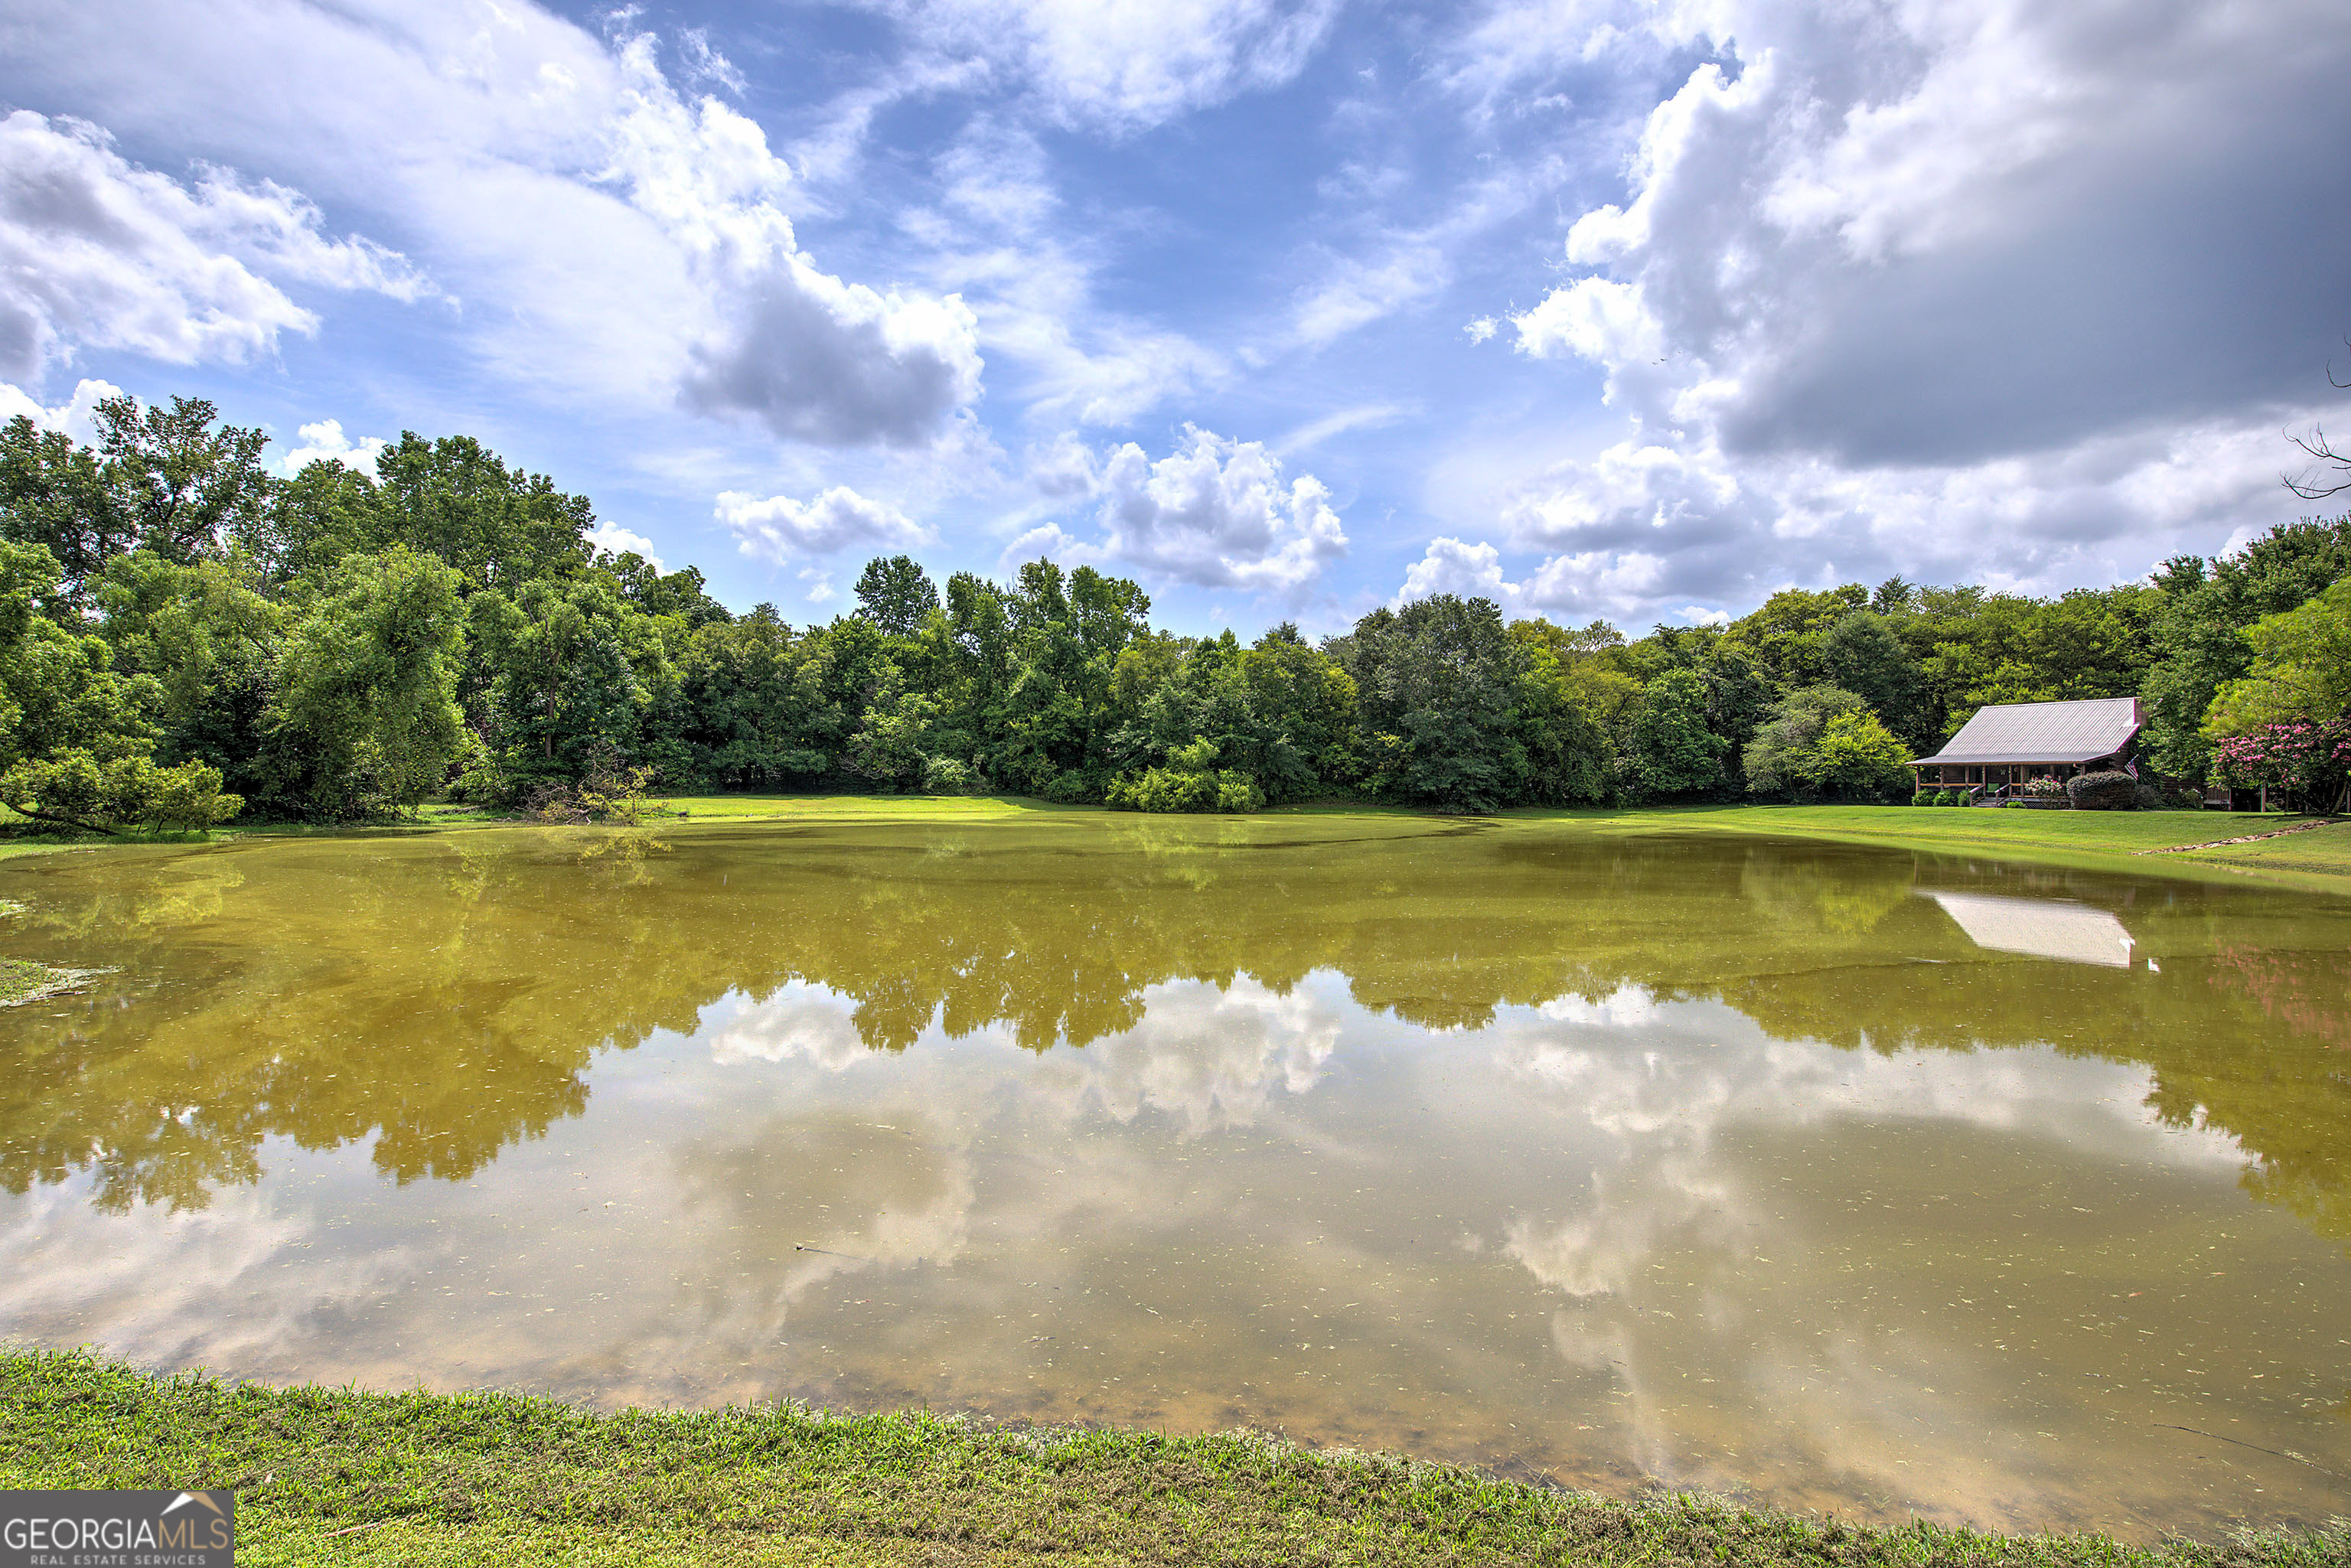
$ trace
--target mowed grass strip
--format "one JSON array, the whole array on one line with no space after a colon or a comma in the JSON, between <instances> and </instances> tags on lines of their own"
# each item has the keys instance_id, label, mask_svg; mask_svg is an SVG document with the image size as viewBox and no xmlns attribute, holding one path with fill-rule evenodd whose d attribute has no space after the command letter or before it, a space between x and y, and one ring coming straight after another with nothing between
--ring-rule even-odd
<instances>
[{"instance_id":1,"label":"mowed grass strip","mask_svg":"<svg viewBox=\"0 0 2351 1568\"><path fill-rule=\"evenodd\" d=\"M325 1563L1399 1564L1489 1563L1948 1568L2337 1568L2351 1558L2351 1524L2144 1548L2094 1535L2009 1537L1920 1524L1886 1530L1752 1510L1691 1494L1619 1501L1387 1457L1314 1452L1260 1436L987 1428L917 1413L840 1418L793 1407L591 1415L549 1400L500 1394L371 1394L312 1387L273 1389L186 1375L157 1379L78 1352L0 1351L0 1488L235 1487L241 1563Z\"/></svg>"},{"instance_id":2,"label":"mowed grass strip","mask_svg":"<svg viewBox=\"0 0 2351 1568\"><path fill-rule=\"evenodd\" d=\"M2214 870L2247 873L2305 890L2351 894L2351 821L2291 815L2215 811L2094 812L1969 808L1838 806L1690 806L1579 812L1510 813L1509 820L1535 823L1586 822L1595 831L1621 834L1664 833L1808 838L2001 859L2104 867L2146 876L2189 875L2210 880ZM2307 828L2283 838L2161 853L2236 837L2272 833L2289 828Z\"/></svg>"}]
</instances>

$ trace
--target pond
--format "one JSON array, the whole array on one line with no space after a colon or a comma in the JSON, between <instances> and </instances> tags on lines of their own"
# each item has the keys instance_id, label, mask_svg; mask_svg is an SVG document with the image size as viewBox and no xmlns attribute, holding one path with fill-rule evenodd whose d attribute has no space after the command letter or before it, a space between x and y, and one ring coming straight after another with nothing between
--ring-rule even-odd
<instances>
[{"instance_id":1,"label":"pond","mask_svg":"<svg viewBox=\"0 0 2351 1568\"><path fill-rule=\"evenodd\" d=\"M2351 904L2306 894L1761 839L1602 836L1576 824L1335 816L1167 822L1073 813L979 827L883 823L296 838L37 856L0 871L0 953L110 972L78 994L0 1012L0 1334L267 1381L532 1389L601 1406L778 1399L1197 1430L1249 1426L1625 1492L1659 1483L1861 1517L2199 1534L2351 1511Z\"/></svg>"}]
</instances>

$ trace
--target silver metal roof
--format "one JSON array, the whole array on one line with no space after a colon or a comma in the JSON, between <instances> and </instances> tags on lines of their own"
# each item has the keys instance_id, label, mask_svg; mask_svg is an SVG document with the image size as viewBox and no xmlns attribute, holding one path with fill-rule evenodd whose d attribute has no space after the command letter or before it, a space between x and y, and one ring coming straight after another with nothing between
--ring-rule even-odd
<instances>
[{"instance_id":1,"label":"silver metal roof","mask_svg":"<svg viewBox=\"0 0 2351 1568\"><path fill-rule=\"evenodd\" d=\"M2070 900L2032 899L1970 893L1920 890L1949 915L1977 946L2108 967L2130 968L2135 939L2111 912Z\"/></svg>"},{"instance_id":2,"label":"silver metal roof","mask_svg":"<svg viewBox=\"0 0 2351 1568\"><path fill-rule=\"evenodd\" d=\"M1923 764L2082 763L2111 756L2124 748L2141 726L2137 698L2117 698L1983 706L1935 755L1915 759Z\"/></svg>"}]
</instances>

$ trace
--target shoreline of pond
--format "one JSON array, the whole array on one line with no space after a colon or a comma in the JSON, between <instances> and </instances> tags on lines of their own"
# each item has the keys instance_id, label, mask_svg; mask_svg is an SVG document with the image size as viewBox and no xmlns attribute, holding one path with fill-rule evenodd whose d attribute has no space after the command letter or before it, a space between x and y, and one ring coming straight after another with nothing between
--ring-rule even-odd
<instances>
[{"instance_id":1,"label":"shoreline of pond","mask_svg":"<svg viewBox=\"0 0 2351 1568\"><path fill-rule=\"evenodd\" d=\"M2133 1544L2102 1533L2003 1533L1917 1521L1888 1526L1792 1514L1699 1493L1660 1490L1631 1500L1384 1454L1312 1449L1261 1432L1176 1436L1138 1429L1002 1427L919 1411L844 1416L794 1405L593 1414L549 1398L502 1392L402 1393L229 1383L194 1372L156 1376L89 1353L0 1346L0 1489L227 1488L237 1491L238 1548L255 1563L308 1561L330 1539L349 1562L549 1560L577 1552L636 1563L1652 1563L1907 1568L1960 1563L1981 1568L2310 1568L2351 1559L2351 1521L2241 1531L2225 1541Z\"/></svg>"},{"instance_id":2,"label":"shoreline of pond","mask_svg":"<svg viewBox=\"0 0 2351 1568\"><path fill-rule=\"evenodd\" d=\"M1888 806L1705 804L1584 809L1520 809L1488 817L1447 817L1401 808L1347 802L1310 803L1237 815L1154 816L1011 796L945 797L862 795L729 794L668 798L637 827L642 830L777 824L849 827L909 821L964 826L1068 821L1200 824L1346 817L1486 824L1506 831L1573 826L1601 836L1632 839L1660 834L1798 840L1881 847L1932 854L2069 867L2154 878L2258 885L2351 897L2351 819L2184 811L2076 813ZM258 838L429 834L548 825L472 808L429 807L416 819L329 827L287 823L231 824L206 833L125 834L105 839L29 834L0 838L0 861L62 850L184 844L193 847ZM2226 831L2251 826L2258 836Z\"/></svg>"}]
</instances>

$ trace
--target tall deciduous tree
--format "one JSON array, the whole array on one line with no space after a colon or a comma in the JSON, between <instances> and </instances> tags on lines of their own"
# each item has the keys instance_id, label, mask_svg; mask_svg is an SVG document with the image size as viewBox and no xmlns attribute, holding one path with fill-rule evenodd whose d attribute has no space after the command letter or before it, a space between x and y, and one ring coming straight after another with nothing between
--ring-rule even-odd
<instances>
[{"instance_id":1,"label":"tall deciduous tree","mask_svg":"<svg viewBox=\"0 0 2351 1568\"><path fill-rule=\"evenodd\" d=\"M36 821L110 831L127 821L159 826L207 826L236 813L239 798L223 794L219 771L199 762L158 768L151 756L154 733L152 713L163 703L162 688L150 676L123 674L112 667L112 653L103 638L62 626L54 613L65 593L56 562L43 546L0 541L0 802Z\"/></svg>"},{"instance_id":2,"label":"tall deciduous tree","mask_svg":"<svg viewBox=\"0 0 2351 1568\"><path fill-rule=\"evenodd\" d=\"M1630 717L1619 765L1627 789L1639 796L1654 799L1706 794L1720 789L1728 780L1723 763L1726 746L1708 722L1708 690L1704 679L1695 669L1677 668L1665 671L1648 683Z\"/></svg>"},{"instance_id":3,"label":"tall deciduous tree","mask_svg":"<svg viewBox=\"0 0 2351 1568\"><path fill-rule=\"evenodd\" d=\"M2244 632L2253 657L2248 674L2223 686L2213 700L2202 727L2208 738L2244 734L2261 726L2330 722L2351 716L2351 577L2346 577L2322 593L2294 609L2262 618Z\"/></svg>"},{"instance_id":4,"label":"tall deciduous tree","mask_svg":"<svg viewBox=\"0 0 2351 1568\"><path fill-rule=\"evenodd\" d=\"M1376 791L1400 800L1445 810L1484 811L1510 802L1530 769L1524 746L1517 734L1520 680L1529 664L1526 652L1511 640L1493 601L1440 593L1365 616L1349 636L1335 641L1330 650L1356 684L1362 708L1361 728L1371 743L1372 784Z\"/></svg>"},{"instance_id":5,"label":"tall deciduous tree","mask_svg":"<svg viewBox=\"0 0 2351 1568\"><path fill-rule=\"evenodd\" d=\"M1913 734L1922 683L1917 664L1883 615L1868 610L1857 610L1842 618L1827 633L1822 646L1822 670L1831 684L1859 695L1891 729ZM1915 736L1922 743L1928 737Z\"/></svg>"},{"instance_id":6,"label":"tall deciduous tree","mask_svg":"<svg viewBox=\"0 0 2351 1568\"><path fill-rule=\"evenodd\" d=\"M465 736L455 695L464 631L458 573L431 557L398 546L379 555L350 558L330 573L289 630L277 664L269 720L271 754L281 789L308 814L330 819L360 818L391 808L413 808L439 789L461 752Z\"/></svg>"},{"instance_id":7,"label":"tall deciduous tree","mask_svg":"<svg viewBox=\"0 0 2351 1568\"><path fill-rule=\"evenodd\" d=\"M1747 749L1744 764L1750 793L1809 800L1824 797L1855 800L1884 799L1910 789L1907 747L1876 718L1860 695L1822 684L1793 692L1780 702Z\"/></svg>"},{"instance_id":8,"label":"tall deciduous tree","mask_svg":"<svg viewBox=\"0 0 2351 1568\"><path fill-rule=\"evenodd\" d=\"M926 572L911 558L903 554L869 560L853 591L860 604L857 613L888 635L911 638L920 630L929 614L939 608L938 591Z\"/></svg>"},{"instance_id":9,"label":"tall deciduous tree","mask_svg":"<svg viewBox=\"0 0 2351 1568\"><path fill-rule=\"evenodd\" d=\"M2351 517L2328 523L2308 520L2274 528L2237 551L2210 559L2187 555L2168 560L2154 580L2165 598L2151 637L2157 657L2141 687L2147 716L2144 741L2149 759L2164 773L2195 779L2208 777L2212 760L2211 741L2202 731L2205 716L2220 688L2248 673L2254 654L2246 631L2261 618L2292 609L2315 596L2351 571Z\"/></svg>"},{"instance_id":10,"label":"tall deciduous tree","mask_svg":"<svg viewBox=\"0 0 2351 1568\"><path fill-rule=\"evenodd\" d=\"M426 441L410 431L405 433L379 455L376 465L387 538L434 555L461 573L468 591L488 588L516 594L529 581L573 578L587 569L594 552L585 537L596 523L588 497L559 492L549 477L512 468L470 436Z\"/></svg>"}]
</instances>

